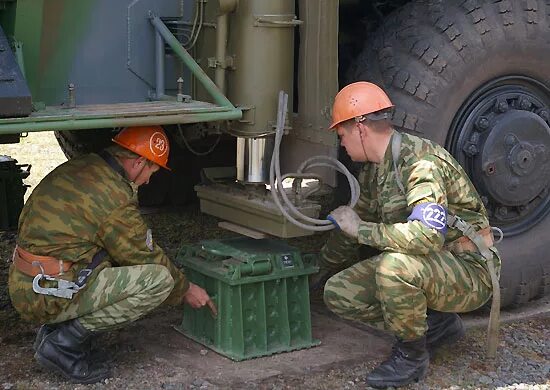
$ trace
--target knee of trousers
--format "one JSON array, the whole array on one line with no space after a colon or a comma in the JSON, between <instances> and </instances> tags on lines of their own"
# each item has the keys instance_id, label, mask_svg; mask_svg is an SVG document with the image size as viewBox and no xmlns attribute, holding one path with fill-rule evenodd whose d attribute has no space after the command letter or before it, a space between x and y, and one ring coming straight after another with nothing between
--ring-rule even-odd
<instances>
[{"instance_id":1,"label":"knee of trousers","mask_svg":"<svg viewBox=\"0 0 550 390\"><path fill-rule=\"evenodd\" d=\"M341 315L344 312L354 309L349 300L344 297L345 288L342 282L338 276L338 273L332 277L328 279L324 287L324 291L323 298L326 306L333 312Z\"/></svg>"},{"instance_id":2,"label":"knee of trousers","mask_svg":"<svg viewBox=\"0 0 550 390\"><path fill-rule=\"evenodd\" d=\"M410 259L410 255L400 253L386 252L382 256L376 268L376 282L378 287L382 289L386 287L390 288L403 283L417 287L419 287L422 282L419 277L419 269L412 265Z\"/></svg>"},{"instance_id":3,"label":"knee of trousers","mask_svg":"<svg viewBox=\"0 0 550 390\"><path fill-rule=\"evenodd\" d=\"M141 267L144 267L142 277L145 284L143 287L147 290L149 294L167 298L174 287L174 280L169 271L165 266L156 264L148 264Z\"/></svg>"}]
</instances>

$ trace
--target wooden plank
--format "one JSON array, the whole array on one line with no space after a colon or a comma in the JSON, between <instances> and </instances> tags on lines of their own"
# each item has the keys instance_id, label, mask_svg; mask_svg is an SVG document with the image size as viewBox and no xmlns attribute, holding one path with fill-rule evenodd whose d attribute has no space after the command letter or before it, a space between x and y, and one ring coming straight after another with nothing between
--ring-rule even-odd
<instances>
[{"instance_id":1,"label":"wooden plank","mask_svg":"<svg viewBox=\"0 0 550 390\"><path fill-rule=\"evenodd\" d=\"M221 228L240 234L256 239L263 239L268 237L268 235L264 233L254 230L245 227L240 225L224 221L226 222L219 222L218 225Z\"/></svg>"}]
</instances>

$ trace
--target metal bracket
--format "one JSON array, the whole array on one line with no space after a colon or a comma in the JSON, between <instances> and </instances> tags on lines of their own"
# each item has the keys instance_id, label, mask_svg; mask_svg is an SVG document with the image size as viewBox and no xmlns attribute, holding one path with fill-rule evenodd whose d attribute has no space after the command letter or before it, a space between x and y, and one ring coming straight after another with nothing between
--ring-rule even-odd
<instances>
[{"instance_id":1,"label":"metal bracket","mask_svg":"<svg viewBox=\"0 0 550 390\"><path fill-rule=\"evenodd\" d=\"M254 15L255 20L254 25L256 27L267 27L284 28L300 26L304 23L302 20L298 20L296 16L292 14L281 14L279 15Z\"/></svg>"},{"instance_id":2,"label":"metal bracket","mask_svg":"<svg viewBox=\"0 0 550 390\"><path fill-rule=\"evenodd\" d=\"M215 68L219 67L223 69L231 70L235 70L236 69L235 64L235 56L227 56L224 61L219 61L214 57L209 57L208 60L208 67L216 69Z\"/></svg>"},{"instance_id":3,"label":"metal bracket","mask_svg":"<svg viewBox=\"0 0 550 390\"><path fill-rule=\"evenodd\" d=\"M255 117L256 107L254 106L238 106L236 107L242 111L242 118L238 120L241 123L249 124L250 125L254 125L255 123Z\"/></svg>"}]
</instances>

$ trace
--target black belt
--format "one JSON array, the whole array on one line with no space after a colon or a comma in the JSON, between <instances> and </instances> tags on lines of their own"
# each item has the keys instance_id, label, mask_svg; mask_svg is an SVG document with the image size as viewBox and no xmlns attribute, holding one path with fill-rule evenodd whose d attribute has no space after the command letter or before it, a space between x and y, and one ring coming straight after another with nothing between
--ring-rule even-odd
<instances>
[{"instance_id":1,"label":"black belt","mask_svg":"<svg viewBox=\"0 0 550 390\"><path fill-rule=\"evenodd\" d=\"M102 263L105 257L109 253L104 249L102 249L93 256L92 261L87 267L80 270L77 276L77 279L75 283L77 286L82 287L85 285L87 280L92 273L94 269Z\"/></svg>"}]
</instances>

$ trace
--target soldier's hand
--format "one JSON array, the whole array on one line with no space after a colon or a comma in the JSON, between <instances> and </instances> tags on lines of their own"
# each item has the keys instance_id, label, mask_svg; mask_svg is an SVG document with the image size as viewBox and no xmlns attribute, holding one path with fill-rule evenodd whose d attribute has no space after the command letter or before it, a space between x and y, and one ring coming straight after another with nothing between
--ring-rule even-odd
<instances>
[{"instance_id":1,"label":"soldier's hand","mask_svg":"<svg viewBox=\"0 0 550 390\"><path fill-rule=\"evenodd\" d=\"M345 233L353 238L357 238L358 234L359 225L361 220L354 210L348 206L340 206L331 212L330 215L335 222L337 223L339 228Z\"/></svg>"},{"instance_id":2,"label":"soldier's hand","mask_svg":"<svg viewBox=\"0 0 550 390\"><path fill-rule=\"evenodd\" d=\"M188 304L193 308L197 309L206 306L208 306L211 311L213 316L216 317L217 315L217 309L214 303L205 290L197 285L190 283L189 288L184 296L184 302Z\"/></svg>"}]
</instances>

